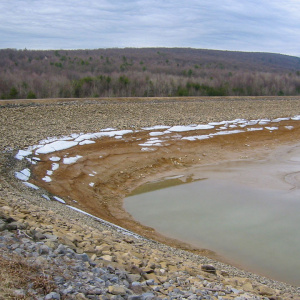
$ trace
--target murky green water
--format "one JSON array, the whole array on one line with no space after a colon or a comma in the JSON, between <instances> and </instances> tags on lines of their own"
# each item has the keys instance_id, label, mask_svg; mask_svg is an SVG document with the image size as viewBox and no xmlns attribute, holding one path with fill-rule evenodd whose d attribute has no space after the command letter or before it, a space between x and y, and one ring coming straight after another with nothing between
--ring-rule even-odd
<instances>
[{"instance_id":1,"label":"murky green water","mask_svg":"<svg viewBox=\"0 0 300 300\"><path fill-rule=\"evenodd\" d=\"M227 167L222 168L223 174L227 169L231 176L222 175L223 179L208 175L208 179L154 190L156 185L152 186L152 191L128 197L124 200L124 207L137 220L144 224L152 227L164 235L175 238L202 248L210 249L249 270L281 281L300 286L300 192L298 188L288 189L273 189L239 184L229 178L236 178L241 165L233 170ZM261 164L248 166L255 170ZM264 171L256 176L259 182L259 176L264 176ZM282 169L282 165L278 165L278 171L275 175ZM291 163L291 168L295 170L295 165Z\"/></svg>"}]
</instances>

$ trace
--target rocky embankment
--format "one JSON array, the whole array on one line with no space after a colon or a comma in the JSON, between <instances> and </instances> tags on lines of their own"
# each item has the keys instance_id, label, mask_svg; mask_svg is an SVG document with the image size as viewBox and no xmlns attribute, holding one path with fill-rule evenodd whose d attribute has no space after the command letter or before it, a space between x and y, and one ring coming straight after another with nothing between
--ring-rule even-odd
<instances>
[{"instance_id":1,"label":"rocky embankment","mask_svg":"<svg viewBox=\"0 0 300 300\"><path fill-rule=\"evenodd\" d=\"M36 269L36 276L32 271L21 285L12 288L2 287L3 291L24 299L293 299L296 289L268 280L263 281L259 276L248 274L225 265L153 242L121 233L98 222L90 220L90 226L85 224L85 217L78 214L76 219L59 217L55 211L40 208L23 200L19 197L14 196L14 200L8 205L1 206L0 233L0 250L2 263L16 260ZM2 274L3 279L7 276ZM22 277L22 268L20 272Z\"/></svg>"},{"instance_id":2,"label":"rocky embankment","mask_svg":"<svg viewBox=\"0 0 300 300\"><path fill-rule=\"evenodd\" d=\"M22 106L9 104L0 108L1 119L1 150L0 205L1 209L0 222L0 258L1 268L0 299L299 299L299 289L243 271L221 263L123 232L64 206L57 202L47 201L14 179L14 156L17 150L35 143L48 136L58 136L75 132L93 132L107 127L126 128L147 126L161 124L172 125L198 123L243 118L253 119L292 116L300 113L300 98L276 99L228 99L175 101L146 101L142 103L137 101L113 102L78 101L65 103L39 103Z\"/></svg>"}]
</instances>

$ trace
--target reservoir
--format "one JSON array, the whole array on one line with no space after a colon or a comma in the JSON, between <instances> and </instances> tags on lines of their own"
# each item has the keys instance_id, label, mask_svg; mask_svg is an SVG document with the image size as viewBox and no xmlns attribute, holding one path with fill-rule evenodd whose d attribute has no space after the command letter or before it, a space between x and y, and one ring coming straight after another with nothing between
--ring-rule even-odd
<instances>
[{"instance_id":1,"label":"reservoir","mask_svg":"<svg viewBox=\"0 0 300 300\"><path fill-rule=\"evenodd\" d=\"M285 149L262 161L247 161L227 162L215 165L201 166L192 170L188 177L184 175L172 178L165 178L149 184L125 199L124 207L136 220L145 225L152 227L165 236L172 237L200 248L206 248L214 251L232 263L246 269L274 279L300 286L300 193L299 185L300 163L300 148L297 146L289 149ZM144 188L147 192L140 192Z\"/></svg>"}]
</instances>

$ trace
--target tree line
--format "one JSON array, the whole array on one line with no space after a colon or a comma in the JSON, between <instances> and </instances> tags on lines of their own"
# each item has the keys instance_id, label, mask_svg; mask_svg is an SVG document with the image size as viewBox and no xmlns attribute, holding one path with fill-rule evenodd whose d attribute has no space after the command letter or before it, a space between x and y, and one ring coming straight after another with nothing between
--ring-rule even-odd
<instances>
[{"instance_id":1,"label":"tree line","mask_svg":"<svg viewBox=\"0 0 300 300\"><path fill-rule=\"evenodd\" d=\"M42 51L6 49L0 50L0 99L66 98L75 97L127 97L198 96L223 96L296 95L300 94L300 58L277 54L222 51L181 48L127 48L123 49L69 50L46 50Z\"/></svg>"}]
</instances>

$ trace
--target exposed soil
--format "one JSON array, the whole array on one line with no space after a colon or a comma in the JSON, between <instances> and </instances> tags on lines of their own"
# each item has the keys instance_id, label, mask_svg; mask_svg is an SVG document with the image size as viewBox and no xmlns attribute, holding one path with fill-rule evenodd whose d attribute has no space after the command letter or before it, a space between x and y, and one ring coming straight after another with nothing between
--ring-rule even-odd
<instances>
[{"instance_id":1,"label":"exposed soil","mask_svg":"<svg viewBox=\"0 0 300 300\"><path fill-rule=\"evenodd\" d=\"M185 249L223 261L226 260L208 249L197 249L181 242L161 235L154 230L135 221L123 208L123 198L143 183L162 177L179 174L184 174L188 175L193 173L192 166L215 164L219 162L238 160L256 160L265 158L273 151L285 145L292 145L300 139L300 121L281 121L278 130L247 131L242 133L227 135L219 135L209 139L194 141L186 141L175 138L168 140L168 145L161 147L154 147L154 151L143 152L139 145L149 138L149 132L143 131L125 135L123 139L105 138L98 139L95 144L74 147L66 150L41 156L42 161L35 167L32 182L44 188L53 194L63 198L68 204L79 208L101 218L126 228L141 235L178 248ZM84 156L75 163L70 165L60 164L59 169L52 175L52 182L48 183L42 180L47 170L51 170L51 162L49 158L55 155L62 157L66 155L70 157L78 155ZM200 130L191 132L180 133L181 136L210 134L216 130ZM278 126L278 123L271 123L267 126ZM294 126L291 131L284 126ZM89 186L90 182L94 182L94 187Z\"/></svg>"}]
</instances>

